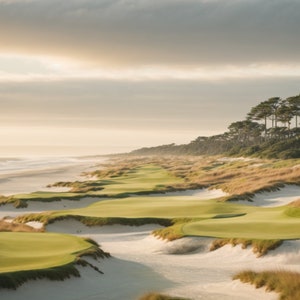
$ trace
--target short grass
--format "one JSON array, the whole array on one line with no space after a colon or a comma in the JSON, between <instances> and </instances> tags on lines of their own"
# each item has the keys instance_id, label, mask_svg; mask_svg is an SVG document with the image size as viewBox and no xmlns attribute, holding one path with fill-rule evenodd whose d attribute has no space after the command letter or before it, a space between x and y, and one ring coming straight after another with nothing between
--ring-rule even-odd
<instances>
[{"instance_id":1,"label":"short grass","mask_svg":"<svg viewBox=\"0 0 300 300\"><path fill-rule=\"evenodd\" d=\"M92 240L68 235L49 233L36 233L2 232L0 235L1 244L0 253L0 288L15 289L27 281L45 278L52 280L63 280L72 276L80 277L80 274L75 265L88 266L92 267L96 272L102 273L99 269L82 258L84 256L90 256L94 258L103 258L111 256L99 248L97 243Z\"/></svg>"},{"instance_id":2,"label":"short grass","mask_svg":"<svg viewBox=\"0 0 300 300\"><path fill-rule=\"evenodd\" d=\"M67 186L71 188L71 192L49 192L39 191L28 194L18 194L8 197L0 196L0 204L13 203L16 208L26 207L28 201L37 201L48 202L64 200L79 200L85 197L125 197L132 194L145 194L169 191L170 190L174 190L177 185L183 183L183 179L175 176L160 166L152 164L143 164L132 169L125 168L127 169L120 176L106 177L98 180L81 182L59 182L52 185L53 186Z\"/></svg>"},{"instance_id":3,"label":"short grass","mask_svg":"<svg viewBox=\"0 0 300 300\"><path fill-rule=\"evenodd\" d=\"M42 269L64 265L72 262L75 260L79 253L92 247L91 243L79 237L62 234L48 233L31 233L9 232L0 232L1 247L0 250L0 274L2 273L13 272L21 270L31 270Z\"/></svg>"},{"instance_id":4,"label":"short grass","mask_svg":"<svg viewBox=\"0 0 300 300\"><path fill-rule=\"evenodd\" d=\"M167 239L173 239L185 236L203 236L227 239L268 240L300 239L300 234L298 230L300 223L300 208L296 205L269 208L255 207L234 202L223 201L223 198L207 200L198 200L193 197L185 196L131 196L137 194L164 190L173 185L184 184L185 179L181 178L171 167L171 160L168 166L164 165L167 160L154 159L155 163L150 163L154 158L141 161L146 165L136 166L132 169L127 166L122 169L121 175L103 179L105 183L101 192L112 196L117 195L120 199L113 199L97 202L89 206L78 209L59 211L23 216L16 221L25 222L36 220L46 224L57 219L67 218L72 216L88 222L92 220L94 224L111 224L117 222L126 223L125 218L131 224L135 218L137 224L143 224L147 221L157 223L157 220L169 220L173 225L163 229L155 231L155 234ZM230 183L229 177L236 183L239 177L239 182L245 182L241 174L249 175L256 172L258 168L264 167L267 163L263 161L236 161L224 162L218 158L207 158L208 162L201 160L194 172L201 178L206 174L209 178L213 176L219 187L221 178L226 184ZM268 170L274 170L282 172L283 176L287 175L287 170L281 168L289 168L293 166L290 160L282 164L275 162L268 162ZM191 157L191 161L182 160L186 163L181 162L180 172L190 174L186 170L192 168L194 161ZM258 178L262 177L261 173L257 173ZM277 178L272 185L278 184ZM188 179L192 175L186 175ZM174 173L172 177L169 172ZM204 172L201 176L199 172ZM187 220L183 222L178 220Z\"/></svg>"},{"instance_id":5,"label":"short grass","mask_svg":"<svg viewBox=\"0 0 300 300\"><path fill-rule=\"evenodd\" d=\"M217 199L205 200L198 200L193 197L187 196L138 196L120 199L100 201L84 208L27 215L17 218L17 222L40 221L46 224L55 220L72 216L98 219L116 219L120 218L141 220L146 219L164 219L172 221L175 224L171 227L154 232L158 235L167 239L171 234L173 237L194 236L201 236L221 238L240 238L252 240L275 240L300 239L300 233L298 229L300 225L300 208L287 206L266 208L245 205L232 202L221 202Z\"/></svg>"}]
</instances>

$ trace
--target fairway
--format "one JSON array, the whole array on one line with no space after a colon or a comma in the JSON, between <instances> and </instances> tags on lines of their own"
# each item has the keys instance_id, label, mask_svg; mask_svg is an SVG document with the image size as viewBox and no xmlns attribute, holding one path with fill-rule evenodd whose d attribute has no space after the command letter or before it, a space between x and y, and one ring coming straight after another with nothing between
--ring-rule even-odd
<instances>
[{"instance_id":1,"label":"fairway","mask_svg":"<svg viewBox=\"0 0 300 300\"><path fill-rule=\"evenodd\" d=\"M79 253L92 247L92 244L79 237L62 234L46 233L28 233L6 232L1 232L0 235L1 244L0 253L0 273L4 273L31 270L38 270L61 266L74 262Z\"/></svg>"},{"instance_id":2,"label":"fairway","mask_svg":"<svg viewBox=\"0 0 300 300\"><path fill-rule=\"evenodd\" d=\"M12 197L0 199L4 203L15 202L21 200L28 202L29 201L45 201L43 202L59 201L63 199L68 200L79 200L85 197L98 197L105 196L111 197L115 196L120 197L138 193L147 193L164 191L172 186L184 183L183 179L175 176L161 167L153 164L147 164L139 167L128 170L122 175L90 181L70 183L70 188L80 185L76 192L54 192L46 191L48 192L39 191L28 194L17 194L12 196ZM58 182L57 186L63 186L64 183Z\"/></svg>"},{"instance_id":3,"label":"fairway","mask_svg":"<svg viewBox=\"0 0 300 300\"><path fill-rule=\"evenodd\" d=\"M130 193L143 192L148 192L152 191L163 190L166 186L181 183L184 181L180 178L176 177L172 175L167 171L159 166L149 164L131 170L127 172L122 176L113 178L109 180L105 181L104 189L101 192L101 194L113 195Z\"/></svg>"},{"instance_id":4,"label":"fairway","mask_svg":"<svg viewBox=\"0 0 300 300\"><path fill-rule=\"evenodd\" d=\"M231 202L222 202L217 199L203 200L198 200L190 196L136 196L122 199L108 200L101 201L84 208L75 209L71 210L57 211L50 213L27 216L25 221L34 220L49 222L48 221L72 216L76 217L99 218L112 219L116 218L141 219L153 218L174 220L175 224L179 219L181 224L177 226L177 231L179 230L182 236L202 236L222 238L270 239L296 239L300 238L300 233L298 229L300 225L300 219L299 215L294 216L290 214L290 208L286 206L266 208Z\"/></svg>"}]
</instances>

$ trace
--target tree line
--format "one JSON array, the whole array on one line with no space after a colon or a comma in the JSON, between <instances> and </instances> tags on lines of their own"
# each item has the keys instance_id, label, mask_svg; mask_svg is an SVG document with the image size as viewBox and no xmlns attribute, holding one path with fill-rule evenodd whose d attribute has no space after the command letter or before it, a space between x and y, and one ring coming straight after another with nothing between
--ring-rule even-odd
<instances>
[{"instance_id":1,"label":"tree line","mask_svg":"<svg viewBox=\"0 0 300 300\"><path fill-rule=\"evenodd\" d=\"M251 108L245 119L241 121L234 122L228 126L228 130L225 133L208 137L204 136L200 136L188 144L182 145L178 145L172 144L140 149L133 151L132 154L145 155L161 154L190 155L218 154L237 155L253 155L274 158L285 158L300 157L300 95L282 99L279 97L273 97L261 102L257 105Z\"/></svg>"}]
</instances>

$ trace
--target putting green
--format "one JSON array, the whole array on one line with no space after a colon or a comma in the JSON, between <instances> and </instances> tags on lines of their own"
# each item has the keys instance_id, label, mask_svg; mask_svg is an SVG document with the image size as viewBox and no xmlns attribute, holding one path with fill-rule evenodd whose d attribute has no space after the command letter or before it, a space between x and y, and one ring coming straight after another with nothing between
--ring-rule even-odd
<instances>
[{"instance_id":1,"label":"putting green","mask_svg":"<svg viewBox=\"0 0 300 300\"><path fill-rule=\"evenodd\" d=\"M0 232L0 241L1 245L0 250L0 273L3 273L19 271L45 269L65 265L74 261L77 254L92 247L90 243L79 237L62 234L46 233L30 233L8 232Z\"/></svg>"},{"instance_id":2,"label":"putting green","mask_svg":"<svg viewBox=\"0 0 300 300\"><path fill-rule=\"evenodd\" d=\"M230 218L224 218L208 219L201 221L193 222L183 225L182 230L185 235L207 236L223 238L234 238L257 239L300 239L300 234L299 230L300 226L300 217L296 218L290 217L285 214L286 207L274 208L258 208L256 210L243 216Z\"/></svg>"}]
</instances>

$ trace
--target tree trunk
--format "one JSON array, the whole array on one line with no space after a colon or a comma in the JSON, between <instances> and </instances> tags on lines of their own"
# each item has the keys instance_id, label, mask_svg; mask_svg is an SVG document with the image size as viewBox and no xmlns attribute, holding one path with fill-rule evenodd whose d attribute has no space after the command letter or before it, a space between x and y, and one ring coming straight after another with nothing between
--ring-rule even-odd
<instances>
[{"instance_id":1,"label":"tree trunk","mask_svg":"<svg viewBox=\"0 0 300 300\"><path fill-rule=\"evenodd\" d=\"M267 137L267 117L265 117L265 140Z\"/></svg>"}]
</instances>

